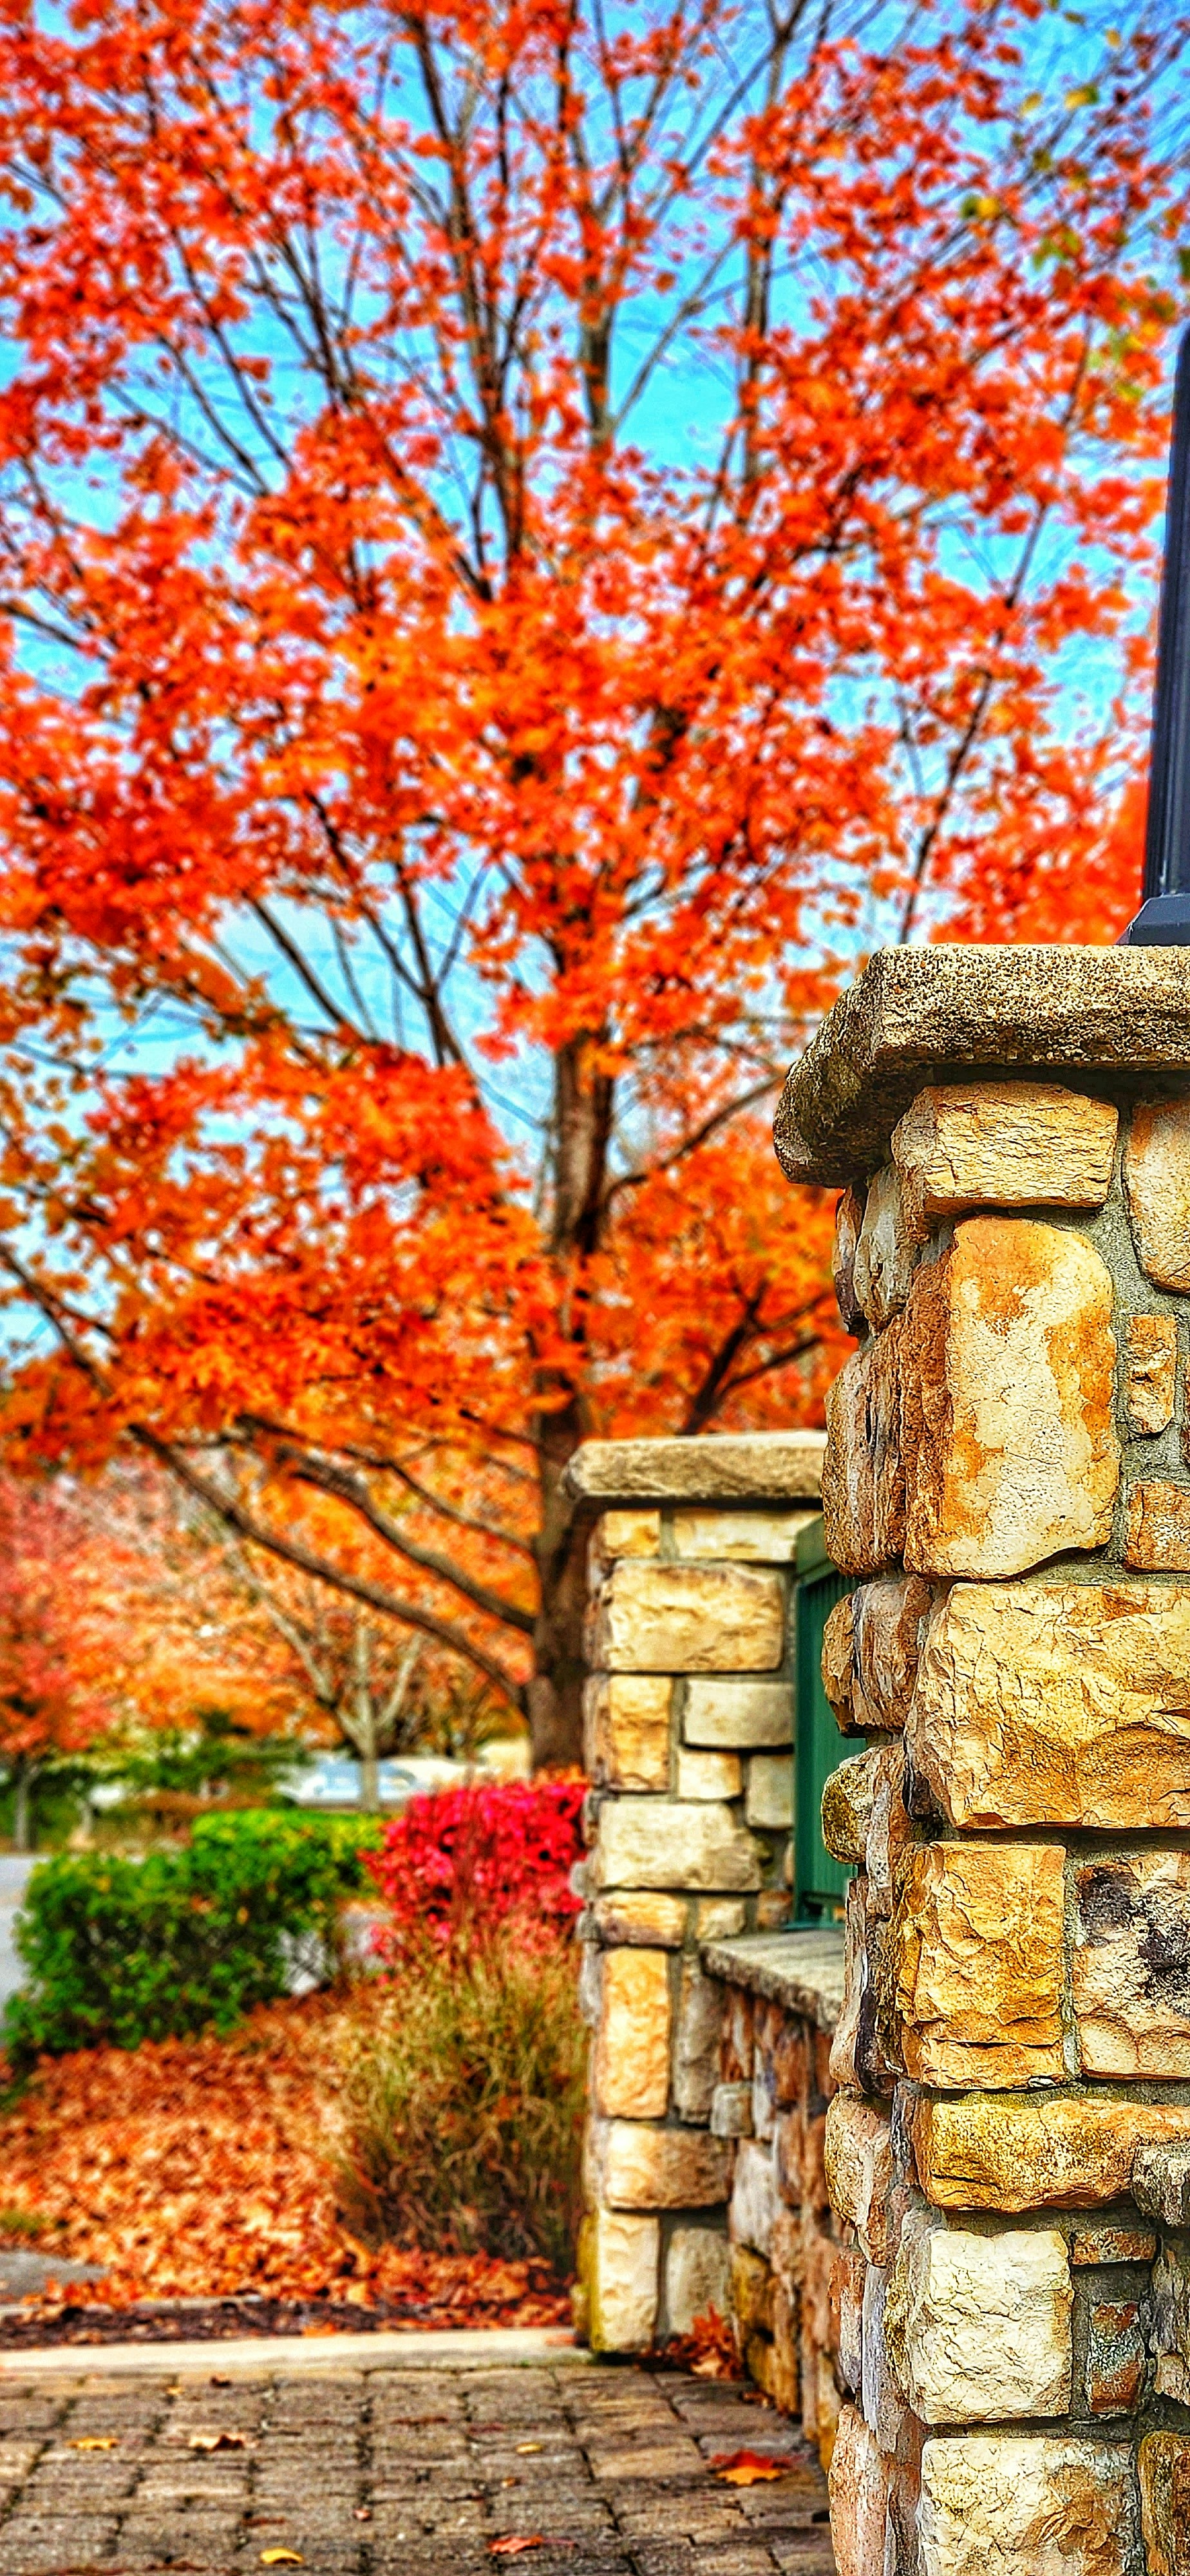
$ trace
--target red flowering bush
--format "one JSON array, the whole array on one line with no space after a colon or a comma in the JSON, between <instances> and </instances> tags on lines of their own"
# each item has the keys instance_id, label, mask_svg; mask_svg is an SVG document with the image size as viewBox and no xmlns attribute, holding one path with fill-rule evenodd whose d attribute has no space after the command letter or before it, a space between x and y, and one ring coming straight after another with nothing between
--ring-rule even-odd
<instances>
[{"instance_id":1,"label":"red flowering bush","mask_svg":"<svg viewBox=\"0 0 1190 2576\"><path fill-rule=\"evenodd\" d=\"M387 1830L382 1851L367 1856L367 1864L387 1903L390 1919L378 1935L378 1947L387 1964L396 1965L427 1943L439 1950L479 1947L515 1917L518 1937L555 1939L569 1927L580 1906L569 1885L571 1869L582 1852L580 1817L586 1785L580 1775L525 1782L478 1783L417 1796Z\"/></svg>"}]
</instances>

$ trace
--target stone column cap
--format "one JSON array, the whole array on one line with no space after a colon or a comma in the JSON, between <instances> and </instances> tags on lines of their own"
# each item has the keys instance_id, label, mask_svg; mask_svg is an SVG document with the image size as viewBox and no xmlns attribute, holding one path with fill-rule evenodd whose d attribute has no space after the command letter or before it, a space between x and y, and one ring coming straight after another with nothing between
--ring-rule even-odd
<instances>
[{"instance_id":1,"label":"stone column cap","mask_svg":"<svg viewBox=\"0 0 1190 2576\"><path fill-rule=\"evenodd\" d=\"M701 1955L708 1972L725 1981L746 1988L833 2033L843 2012L845 1974L845 1936L843 1927L825 1926L768 1935L747 1935L702 1943Z\"/></svg>"},{"instance_id":2,"label":"stone column cap","mask_svg":"<svg viewBox=\"0 0 1190 2576\"><path fill-rule=\"evenodd\" d=\"M563 1485L573 1499L604 1504L682 1502L814 1503L820 1498L825 1432L800 1430L588 1441L575 1450L565 1470Z\"/></svg>"},{"instance_id":3,"label":"stone column cap","mask_svg":"<svg viewBox=\"0 0 1190 2576\"><path fill-rule=\"evenodd\" d=\"M920 1088L973 1076L985 1079L1124 1077L1138 1087L1164 1077L1190 1088L1190 948L1099 948L1059 945L975 946L939 945L881 950L835 1004L810 1046L790 1071L774 1126L776 1153L790 1180L835 1187L867 1176L883 1161L892 1129Z\"/></svg>"}]
</instances>

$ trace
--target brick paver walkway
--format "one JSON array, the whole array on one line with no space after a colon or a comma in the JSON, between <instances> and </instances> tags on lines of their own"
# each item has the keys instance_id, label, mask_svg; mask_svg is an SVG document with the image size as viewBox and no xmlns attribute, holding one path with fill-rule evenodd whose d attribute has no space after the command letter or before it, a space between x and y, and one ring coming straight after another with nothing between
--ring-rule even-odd
<instances>
[{"instance_id":1,"label":"brick paver walkway","mask_svg":"<svg viewBox=\"0 0 1190 2576\"><path fill-rule=\"evenodd\" d=\"M270 2551L293 2550L313 2576L491 2576L506 2566L533 2576L829 2576L833 2568L822 2474L793 2427L731 2386L640 2367L554 2365L465 2371L383 2368L253 2372L218 2385L218 2346L212 2348L211 2375L104 2378L101 2367L67 2380L6 2380L0 2391L0 2576L78 2576L78 2571L198 2571L213 2576L268 2566ZM743 2446L789 2457L782 2479L739 2490L718 2482L710 2459ZM546 2545L515 2554L491 2549L501 2535L541 2536ZM216 2435L240 2437L215 2450L205 2445Z\"/></svg>"}]
</instances>

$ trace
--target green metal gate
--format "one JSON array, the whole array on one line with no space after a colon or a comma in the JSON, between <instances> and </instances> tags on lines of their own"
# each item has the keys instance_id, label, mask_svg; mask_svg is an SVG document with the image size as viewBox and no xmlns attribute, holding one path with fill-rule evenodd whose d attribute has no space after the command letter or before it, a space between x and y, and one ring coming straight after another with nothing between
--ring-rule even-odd
<instances>
[{"instance_id":1,"label":"green metal gate","mask_svg":"<svg viewBox=\"0 0 1190 2576\"><path fill-rule=\"evenodd\" d=\"M820 1809L823 1786L844 1755L838 1729L821 1681L822 1636L830 1609L853 1588L850 1579L841 1575L825 1551L820 1515L802 1533L797 1542L794 1622L796 1702L794 1804L794 1852L796 1920L804 1925L840 1919L851 1872L827 1853L821 1837Z\"/></svg>"}]
</instances>

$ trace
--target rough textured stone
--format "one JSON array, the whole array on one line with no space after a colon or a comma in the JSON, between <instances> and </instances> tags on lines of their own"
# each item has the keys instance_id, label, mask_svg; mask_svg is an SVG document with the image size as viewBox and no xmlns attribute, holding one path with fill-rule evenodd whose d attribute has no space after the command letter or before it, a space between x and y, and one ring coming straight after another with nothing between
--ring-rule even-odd
<instances>
[{"instance_id":1,"label":"rough textured stone","mask_svg":"<svg viewBox=\"0 0 1190 2576\"><path fill-rule=\"evenodd\" d=\"M595 1783L628 1790L666 1791L669 1787L672 1684L668 1677L628 1674L590 1676L584 1687L585 1766Z\"/></svg>"},{"instance_id":2,"label":"rough textured stone","mask_svg":"<svg viewBox=\"0 0 1190 2576\"><path fill-rule=\"evenodd\" d=\"M1190 2259L1181 2242L1174 2238L1163 2245L1151 2275L1149 2326L1149 2344L1156 2361L1155 2393L1183 2405L1190 2404Z\"/></svg>"},{"instance_id":3,"label":"rough textured stone","mask_svg":"<svg viewBox=\"0 0 1190 2576\"><path fill-rule=\"evenodd\" d=\"M677 1749L675 1787L678 1798L684 1800L730 1800L740 1795L742 1787L742 1774L739 1756L733 1753L697 1750L680 1745Z\"/></svg>"},{"instance_id":4,"label":"rough textured stone","mask_svg":"<svg viewBox=\"0 0 1190 2576\"><path fill-rule=\"evenodd\" d=\"M857 1681L853 1713L864 1729L900 1732L906 1720L912 1699L925 1624L934 1601L933 1589L917 1574L866 1584L854 1596L854 1657Z\"/></svg>"},{"instance_id":5,"label":"rough textured stone","mask_svg":"<svg viewBox=\"0 0 1190 2576\"><path fill-rule=\"evenodd\" d=\"M1082 2067L1089 2074L1118 2078L1190 2078L1190 1853L1135 1851L1104 1853L1078 1870L1076 1877L1077 1915L1072 1964L1072 1990Z\"/></svg>"},{"instance_id":6,"label":"rough textured stone","mask_svg":"<svg viewBox=\"0 0 1190 2576\"><path fill-rule=\"evenodd\" d=\"M1151 2264L1157 2250L1157 2239L1153 2232L1126 2220L1106 2220L1098 2223L1077 2227L1070 2242L1070 2260L1074 2268L1131 2263ZM1142 2150L1133 2168L1133 2187L1136 2191L1136 2172L1150 2154L1164 2151Z\"/></svg>"},{"instance_id":7,"label":"rough textured stone","mask_svg":"<svg viewBox=\"0 0 1190 2576\"><path fill-rule=\"evenodd\" d=\"M1139 1105L1134 1112L1124 1154L1124 1188L1138 1256L1147 1274L1160 1286L1184 1293L1190 1290L1190 1101L1175 1100Z\"/></svg>"},{"instance_id":8,"label":"rough textured stone","mask_svg":"<svg viewBox=\"0 0 1190 2576\"><path fill-rule=\"evenodd\" d=\"M629 2352L647 2349L654 2339L659 2304L660 2222L656 2217L622 2215L605 2209L596 2211L588 2223L589 2335L594 2351Z\"/></svg>"},{"instance_id":9,"label":"rough textured stone","mask_svg":"<svg viewBox=\"0 0 1190 2576\"><path fill-rule=\"evenodd\" d=\"M705 2316L713 2308L724 2320L728 2315L730 2250L725 2239L717 2229L678 2227L671 2238L665 2261L665 2313L670 2335L691 2334L697 2318Z\"/></svg>"},{"instance_id":10,"label":"rough textured stone","mask_svg":"<svg viewBox=\"0 0 1190 2576\"><path fill-rule=\"evenodd\" d=\"M1077 1071L1190 1073L1190 956L1178 949L1053 946L956 946L939 943L881 951L835 1005L812 1044L791 1071L775 1125L777 1153L790 1178L833 1187L870 1173L882 1161L892 1129L924 1085L988 1076L992 1081L1053 1072L1067 1079Z\"/></svg>"},{"instance_id":11,"label":"rough textured stone","mask_svg":"<svg viewBox=\"0 0 1190 2576\"><path fill-rule=\"evenodd\" d=\"M1027 2576L1124 2576L1133 2559L1135 2514L1131 2456L1125 2449L1071 2436L991 2433L930 2438L923 2451L920 2520L923 2576Z\"/></svg>"},{"instance_id":12,"label":"rough textured stone","mask_svg":"<svg viewBox=\"0 0 1190 2576\"><path fill-rule=\"evenodd\" d=\"M1024 1208L1043 1205L1095 1210L1104 1204L1110 1185L1119 1114L1113 1106L1052 1084L968 1083L920 1091L892 1134L892 1156L903 1182L906 1202L922 1225L931 1225L974 1207Z\"/></svg>"},{"instance_id":13,"label":"rough textured stone","mask_svg":"<svg viewBox=\"0 0 1190 2576\"><path fill-rule=\"evenodd\" d=\"M1190 1572L1190 1488L1155 1479L1131 1485L1127 1493L1124 1556L1128 1564L1144 1571Z\"/></svg>"},{"instance_id":14,"label":"rough textured stone","mask_svg":"<svg viewBox=\"0 0 1190 2576\"><path fill-rule=\"evenodd\" d=\"M853 1878L845 1899L844 1985L842 2003L830 2050L829 2070L832 2082L847 2090L881 2094L892 2092L895 2071L886 2055L883 2026L888 2016L881 2010L887 1983L888 1924L875 1917L866 1875Z\"/></svg>"},{"instance_id":15,"label":"rough textured stone","mask_svg":"<svg viewBox=\"0 0 1190 2576\"><path fill-rule=\"evenodd\" d=\"M781 1501L812 1503L819 1494L824 1434L799 1430L631 1440L589 1440L576 1449L565 1471L565 1488L574 1499L610 1502L718 1501L755 1500L768 1505Z\"/></svg>"},{"instance_id":16,"label":"rough textured stone","mask_svg":"<svg viewBox=\"0 0 1190 2576\"><path fill-rule=\"evenodd\" d=\"M842 1193L837 1206L832 1255L832 1276L841 1321L847 1333L862 1330L864 1317L855 1293L854 1268L860 1228L863 1221L863 1203L856 1192L850 1188Z\"/></svg>"},{"instance_id":17,"label":"rough textured stone","mask_svg":"<svg viewBox=\"0 0 1190 2576\"><path fill-rule=\"evenodd\" d=\"M845 1865L862 1867L865 1859L868 1830L872 1816L880 1756L876 1748L851 1757L829 1775L821 1797L821 1825L824 1844L834 1858Z\"/></svg>"},{"instance_id":18,"label":"rough textured stone","mask_svg":"<svg viewBox=\"0 0 1190 2576\"><path fill-rule=\"evenodd\" d=\"M687 1681L683 1725L685 1741L697 1747L744 1750L781 1747L791 1742L793 1731L793 1690L788 1682L732 1681L695 1677Z\"/></svg>"},{"instance_id":19,"label":"rough textured stone","mask_svg":"<svg viewBox=\"0 0 1190 2576\"><path fill-rule=\"evenodd\" d=\"M725 1941L744 1933L747 1921L747 1908L741 1900L704 1899L698 1902L696 1909L696 1936L701 1943Z\"/></svg>"},{"instance_id":20,"label":"rough textured stone","mask_svg":"<svg viewBox=\"0 0 1190 2576\"><path fill-rule=\"evenodd\" d=\"M606 1800L600 1810L597 1840L586 1867L592 1892L619 1887L726 1891L755 1889L760 1883L760 1866L756 1846L728 1807L709 1802L681 1803L670 1799L625 1797Z\"/></svg>"},{"instance_id":21,"label":"rough textured stone","mask_svg":"<svg viewBox=\"0 0 1190 2576\"><path fill-rule=\"evenodd\" d=\"M740 2080L716 2084L711 2101L709 2124L713 2136L726 2139L752 2136L752 2084Z\"/></svg>"},{"instance_id":22,"label":"rough textured stone","mask_svg":"<svg viewBox=\"0 0 1190 2576\"><path fill-rule=\"evenodd\" d=\"M1150 2144L1190 2141L1190 2104L1149 2103L1085 2093L1049 2096L976 2095L957 2101L918 2101L911 2110L911 2129L921 2188L940 2207L1010 2213L1039 2208L1074 2209L1114 2201L1128 2192L1137 2149Z\"/></svg>"},{"instance_id":23,"label":"rough textured stone","mask_svg":"<svg viewBox=\"0 0 1190 2576\"><path fill-rule=\"evenodd\" d=\"M1127 1325L1125 1339L1125 1405L1130 1428L1139 1435L1155 1436L1166 1430L1173 1420L1176 1393L1177 1329L1173 1315L1134 1315Z\"/></svg>"},{"instance_id":24,"label":"rough textured stone","mask_svg":"<svg viewBox=\"0 0 1190 2576\"><path fill-rule=\"evenodd\" d=\"M708 2120L717 2079L724 1998L722 1984L706 1974L698 1960L686 1958L682 1963L678 2017L674 2053L674 2104L682 2118Z\"/></svg>"},{"instance_id":25,"label":"rough textured stone","mask_svg":"<svg viewBox=\"0 0 1190 2576\"><path fill-rule=\"evenodd\" d=\"M1166 2228L1190 2228L1190 2144L1186 2143L1143 2147L1137 2152L1132 2169L1132 2192L1139 2208ZM1103 2259L1149 2259L1147 2255L1137 2258L1098 2258ZM1145 2237L1146 2245L1153 2246L1153 2238Z\"/></svg>"},{"instance_id":26,"label":"rough textured stone","mask_svg":"<svg viewBox=\"0 0 1190 2576\"><path fill-rule=\"evenodd\" d=\"M975 1217L958 1225L950 1252L918 1272L900 1325L905 1503L903 1552L907 1568L928 1575L1009 1576L1040 1563L1059 1550L1096 1548L1109 1540L1119 1475L1119 1444L1113 1416L1115 1346L1112 1277L1095 1248L1080 1234L1021 1218ZM823 1496L833 1479L829 1458Z\"/></svg>"},{"instance_id":27,"label":"rough textured stone","mask_svg":"<svg viewBox=\"0 0 1190 2576\"><path fill-rule=\"evenodd\" d=\"M828 1926L776 1935L749 1935L745 1939L708 1943L703 1956L709 1971L730 1982L733 2009L748 2009L748 1996L737 1991L742 1986L779 2004L785 2012L808 2021L823 2036L820 2045L825 2053L826 2037L834 2029L842 2003L844 1942L840 1929ZM751 2072L751 2046L737 2068L741 2074Z\"/></svg>"},{"instance_id":28,"label":"rough textured stone","mask_svg":"<svg viewBox=\"0 0 1190 2576\"><path fill-rule=\"evenodd\" d=\"M904 1485L901 1432L900 1350L904 1318L899 1316L845 1363L826 1397L827 1448L821 1483L825 1546L843 1575L873 1575L901 1555L904 1538Z\"/></svg>"},{"instance_id":29,"label":"rough textured stone","mask_svg":"<svg viewBox=\"0 0 1190 2576\"><path fill-rule=\"evenodd\" d=\"M864 2284L862 2310L861 2408L866 2421L874 2432L882 2454L891 2459L902 2449L911 2420L890 2365L886 2326L889 2275L883 2267L869 2263Z\"/></svg>"},{"instance_id":30,"label":"rough textured stone","mask_svg":"<svg viewBox=\"0 0 1190 2576\"><path fill-rule=\"evenodd\" d=\"M785 1593L778 1575L747 1566L686 1566L628 1561L618 1561L595 1603L591 1662L611 1672L770 1671L782 1661L785 1638Z\"/></svg>"},{"instance_id":31,"label":"rough textured stone","mask_svg":"<svg viewBox=\"0 0 1190 2576\"><path fill-rule=\"evenodd\" d=\"M675 1553L679 1559L746 1561L789 1564L794 1561L798 1537L816 1515L816 1509L776 1511L759 1508L733 1510L709 1508L676 1508L671 1523Z\"/></svg>"},{"instance_id":32,"label":"rough textured stone","mask_svg":"<svg viewBox=\"0 0 1190 2576\"><path fill-rule=\"evenodd\" d=\"M1147 2432L1140 2443L1137 2462L1142 2526L1148 2576L1190 2576L1190 2437L1173 2431L1160 2429Z\"/></svg>"},{"instance_id":33,"label":"rough textured stone","mask_svg":"<svg viewBox=\"0 0 1190 2576\"><path fill-rule=\"evenodd\" d=\"M609 2208L654 2210L719 2205L727 2200L729 2147L700 2129L655 2127L615 2120L594 2133L592 2144L602 2203Z\"/></svg>"},{"instance_id":34,"label":"rough textured stone","mask_svg":"<svg viewBox=\"0 0 1190 2576\"><path fill-rule=\"evenodd\" d=\"M687 1925L687 1907L684 1899L646 1891L597 1897L590 1910L595 1930L600 1940L609 1946L628 1944L646 1947L680 1948L684 1941Z\"/></svg>"},{"instance_id":35,"label":"rough textured stone","mask_svg":"<svg viewBox=\"0 0 1190 2576\"><path fill-rule=\"evenodd\" d=\"M824 2160L831 2208L839 2218L854 2226L868 2259L883 2263L887 2252L887 2208L892 2185L891 2131L888 2115L871 2103L836 2093L827 2109Z\"/></svg>"},{"instance_id":36,"label":"rough textured stone","mask_svg":"<svg viewBox=\"0 0 1190 2576\"><path fill-rule=\"evenodd\" d=\"M846 2405L841 2412L828 2474L831 2505L831 2525L838 2576L873 2576L885 2566L885 2543L891 2464L881 2456L875 2436L857 2409Z\"/></svg>"},{"instance_id":37,"label":"rough textured stone","mask_svg":"<svg viewBox=\"0 0 1190 2576\"><path fill-rule=\"evenodd\" d=\"M911 1217L903 1201L901 1175L892 1163L883 1165L870 1182L853 1265L853 1293L868 1324L880 1328L904 1306L924 1236L924 1228Z\"/></svg>"},{"instance_id":38,"label":"rough textured stone","mask_svg":"<svg viewBox=\"0 0 1190 2576\"><path fill-rule=\"evenodd\" d=\"M906 1766L903 1746L899 1741L876 1750L872 1806L867 1832L864 1857L871 1912L875 1918L887 1920L892 1916L911 1833L905 1803Z\"/></svg>"},{"instance_id":39,"label":"rough textured stone","mask_svg":"<svg viewBox=\"0 0 1190 2576\"><path fill-rule=\"evenodd\" d=\"M947 2087L1020 2085L1037 2076L1060 2078L1064 2071L1061 2020L1064 1851L1058 1845L937 1844L913 1849L906 1861L905 1887L893 1928L897 2015L906 2073L920 2081Z\"/></svg>"},{"instance_id":40,"label":"rough textured stone","mask_svg":"<svg viewBox=\"0 0 1190 2576\"><path fill-rule=\"evenodd\" d=\"M824 1627L820 1667L824 1692L841 1732L845 1734L863 1732L862 1725L855 1715L857 1676L855 1666L855 1605L859 1595L853 1592L836 1602L829 1611Z\"/></svg>"},{"instance_id":41,"label":"rough textured stone","mask_svg":"<svg viewBox=\"0 0 1190 2576\"><path fill-rule=\"evenodd\" d=\"M926 1633L907 1735L911 1760L950 1823L973 1828L1059 1823L1099 1828L1190 1827L1190 1587L1118 1582L1083 1586L1056 1582L992 1585L955 1584L938 1604Z\"/></svg>"},{"instance_id":42,"label":"rough textured stone","mask_svg":"<svg viewBox=\"0 0 1190 2576\"><path fill-rule=\"evenodd\" d=\"M1065 2240L1056 2230L1007 2230L989 2237L951 2226L938 2217L916 2215L907 2220L893 2266L885 2317L890 2357L906 2401L927 2425L993 2422L1016 2416L1042 2417L1066 2414L1071 2401L1073 2296Z\"/></svg>"},{"instance_id":43,"label":"rough textured stone","mask_svg":"<svg viewBox=\"0 0 1190 2576\"><path fill-rule=\"evenodd\" d=\"M767 2260L770 2256L774 2224L778 2215L779 2203L772 2147L753 2139L741 2139L735 2150L735 2169L729 2212L729 2233L733 2243L747 2246Z\"/></svg>"},{"instance_id":44,"label":"rough textured stone","mask_svg":"<svg viewBox=\"0 0 1190 2576\"><path fill-rule=\"evenodd\" d=\"M642 1509L612 1510L601 1514L594 1531L591 1544L591 1564L593 1572L621 1557L655 1558L659 1554L661 1534L661 1513L658 1507Z\"/></svg>"},{"instance_id":45,"label":"rough textured stone","mask_svg":"<svg viewBox=\"0 0 1190 2576\"><path fill-rule=\"evenodd\" d=\"M745 1801L745 1813L748 1824L761 1829L787 1831L792 1827L793 1807L793 1765L791 1756L774 1753L755 1753L748 1762Z\"/></svg>"},{"instance_id":46,"label":"rough textured stone","mask_svg":"<svg viewBox=\"0 0 1190 2576\"><path fill-rule=\"evenodd\" d=\"M1099 2418L1133 2413L1140 2400L1144 2383L1146 2355L1140 2324L1140 2306L1136 2298L1092 2301L1088 2310L1085 2394L1088 2413Z\"/></svg>"},{"instance_id":47,"label":"rough textured stone","mask_svg":"<svg viewBox=\"0 0 1190 2576\"><path fill-rule=\"evenodd\" d=\"M665 1952L627 1946L606 1951L603 1962L602 2005L593 2059L593 2090L597 2108L603 2116L646 2119L663 2117L668 2104L670 2024L669 1962Z\"/></svg>"}]
</instances>

